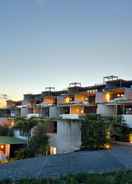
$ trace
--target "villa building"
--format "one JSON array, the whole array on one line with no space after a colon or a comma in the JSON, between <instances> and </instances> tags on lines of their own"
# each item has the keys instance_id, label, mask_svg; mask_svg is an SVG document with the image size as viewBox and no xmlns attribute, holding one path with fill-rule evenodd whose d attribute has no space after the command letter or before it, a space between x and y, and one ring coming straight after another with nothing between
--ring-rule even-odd
<instances>
[{"instance_id":1,"label":"villa building","mask_svg":"<svg viewBox=\"0 0 132 184\"><path fill-rule=\"evenodd\" d=\"M51 154L71 152L79 149L81 144L81 118L88 114L99 114L103 116L114 116L121 115L125 120L128 126L132 129L132 81L120 79L116 76L109 76L104 78L103 83L99 85L95 85L86 87L82 87L80 83L75 82L70 84L67 90L57 91L53 88L46 88L46 90L40 94L25 94L24 99L20 102L16 104L9 102L8 103L7 109L4 109L6 113L10 113L11 117L15 116L28 117L26 118L35 117L42 117L48 119L50 123L48 130L50 149ZM15 135L18 138L22 138L18 131ZM2 109L1 108L0 113Z\"/></svg>"}]
</instances>

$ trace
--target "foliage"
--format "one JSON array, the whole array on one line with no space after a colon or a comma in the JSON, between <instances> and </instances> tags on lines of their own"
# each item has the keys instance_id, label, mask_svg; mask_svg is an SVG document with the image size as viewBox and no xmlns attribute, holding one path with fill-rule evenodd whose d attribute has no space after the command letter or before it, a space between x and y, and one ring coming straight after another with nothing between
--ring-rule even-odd
<instances>
[{"instance_id":1,"label":"foliage","mask_svg":"<svg viewBox=\"0 0 132 184\"><path fill-rule=\"evenodd\" d=\"M23 148L17 151L16 152L15 159L17 160L24 159L32 157L36 156L35 155L35 154L32 150L27 147L28 148Z\"/></svg>"},{"instance_id":2,"label":"foliage","mask_svg":"<svg viewBox=\"0 0 132 184\"><path fill-rule=\"evenodd\" d=\"M70 175L63 177L58 178L40 179L25 179L18 181L12 181L14 182L7 180L9 181L1 181L0 184L132 184L132 171L120 171L111 173L103 174L86 174Z\"/></svg>"},{"instance_id":3,"label":"foliage","mask_svg":"<svg viewBox=\"0 0 132 184\"><path fill-rule=\"evenodd\" d=\"M42 155L46 155L46 154L48 150L48 142L47 129L47 125L46 123L44 124L40 123L34 127L33 130L33 134L31 138L29 139L27 147L19 150L19 151L16 152L16 154L15 158L17 159L21 159L33 157L39 154Z\"/></svg>"},{"instance_id":4,"label":"foliage","mask_svg":"<svg viewBox=\"0 0 132 184\"><path fill-rule=\"evenodd\" d=\"M125 122L125 120L121 117L123 116L118 116L114 118L112 117L111 116L112 121L111 126L111 136L115 138L113 139L117 141L127 142L129 141L128 136L131 131L131 130L127 125Z\"/></svg>"},{"instance_id":5,"label":"foliage","mask_svg":"<svg viewBox=\"0 0 132 184\"><path fill-rule=\"evenodd\" d=\"M91 149L98 149L102 147L107 144L111 144L111 137L113 133L113 129L115 133L116 132L114 128L116 124L117 125L120 126L121 120L120 118L116 118L116 119L112 117L103 117L99 115L87 115L82 121L81 131L82 139L82 148Z\"/></svg>"},{"instance_id":6,"label":"foliage","mask_svg":"<svg viewBox=\"0 0 132 184\"><path fill-rule=\"evenodd\" d=\"M46 153L48 149L48 141L47 130L47 126L45 124L39 123L35 128L34 126L33 134L29 142L29 146L32 151L33 149L35 153L38 154L46 154Z\"/></svg>"},{"instance_id":7,"label":"foliage","mask_svg":"<svg viewBox=\"0 0 132 184\"><path fill-rule=\"evenodd\" d=\"M16 123L14 128L17 129L18 129L27 135L30 136L30 132L33 127L40 123L45 124L46 124L46 122L43 118L39 118L33 117L28 119L26 118L19 118L21 117L15 119L15 121Z\"/></svg>"},{"instance_id":8,"label":"foliage","mask_svg":"<svg viewBox=\"0 0 132 184\"><path fill-rule=\"evenodd\" d=\"M29 147L25 147L27 148L22 148L16 151L15 154L15 158L13 159L18 160L29 158L35 157L35 152L34 154L33 150L29 149Z\"/></svg>"},{"instance_id":9,"label":"foliage","mask_svg":"<svg viewBox=\"0 0 132 184\"><path fill-rule=\"evenodd\" d=\"M0 136L13 136L13 130L10 128L4 126L0 126Z\"/></svg>"}]
</instances>

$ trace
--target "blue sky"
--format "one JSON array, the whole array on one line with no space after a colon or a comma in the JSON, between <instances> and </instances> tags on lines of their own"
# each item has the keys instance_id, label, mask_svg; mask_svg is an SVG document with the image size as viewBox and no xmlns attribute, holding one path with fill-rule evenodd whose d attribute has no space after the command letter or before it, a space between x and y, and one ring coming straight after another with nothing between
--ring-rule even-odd
<instances>
[{"instance_id":1,"label":"blue sky","mask_svg":"<svg viewBox=\"0 0 132 184\"><path fill-rule=\"evenodd\" d=\"M22 98L23 93L38 93L44 90L48 86L54 86L58 89L62 89L68 86L68 82L79 81L85 86L102 82L102 76L114 74L121 76L121 78L132 79L131 71L132 69L132 0L0 0L0 86L1 84L0 94L6 93L13 98Z\"/></svg>"}]
</instances>

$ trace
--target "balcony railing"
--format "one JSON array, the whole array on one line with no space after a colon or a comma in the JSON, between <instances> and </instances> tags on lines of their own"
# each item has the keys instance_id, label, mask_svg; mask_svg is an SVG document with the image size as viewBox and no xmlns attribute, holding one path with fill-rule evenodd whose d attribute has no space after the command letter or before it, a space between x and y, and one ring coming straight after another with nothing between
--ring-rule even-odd
<instances>
[{"instance_id":1,"label":"balcony railing","mask_svg":"<svg viewBox=\"0 0 132 184\"><path fill-rule=\"evenodd\" d=\"M75 120L79 120L80 119L80 115L74 114L63 114L59 116L61 117L60 118L64 119Z\"/></svg>"}]
</instances>

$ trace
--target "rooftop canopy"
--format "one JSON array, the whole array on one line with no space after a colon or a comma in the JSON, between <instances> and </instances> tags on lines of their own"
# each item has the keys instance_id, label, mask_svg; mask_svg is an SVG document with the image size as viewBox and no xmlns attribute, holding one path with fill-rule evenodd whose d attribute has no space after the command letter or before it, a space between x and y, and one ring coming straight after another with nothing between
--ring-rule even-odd
<instances>
[{"instance_id":1,"label":"rooftop canopy","mask_svg":"<svg viewBox=\"0 0 132 184\"><path fill-rule=\"evenodd\" d=\"M0 136L0 144L26 144L26 141L24 140L13 137L5 136Z\"/></svg>"}]
</instances>

